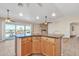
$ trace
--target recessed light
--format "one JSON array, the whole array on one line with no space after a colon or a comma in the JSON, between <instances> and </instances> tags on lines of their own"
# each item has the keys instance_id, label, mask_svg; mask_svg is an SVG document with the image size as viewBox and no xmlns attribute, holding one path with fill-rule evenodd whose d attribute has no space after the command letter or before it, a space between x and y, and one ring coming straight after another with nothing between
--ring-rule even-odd
<instances>
[{"instance_id":1,"label":"recessed light","mask_svg":"<svg viewBox=\"0 0 79 59\"><path fill-rule=\"evenodd\" d=\"M39 19L39 16L37 16L36 19Z\"/></svg>"},{"instance_id":2,"label":"recessed light","mask_svg":"<svg viewBox=\"0 0 79 59\"><path fill-rule=\"evenodd\" d=\"M19 13L19 16L23 16L23 13Z\"/></svg>"},{"instance_id":3,"label":"recessed light","mask_svg":"<svg viewBox=\"0 0 79 59\"><path fill-rule=\"evenodd\" d=\"M52 16L56 16L56 13L52 13Z\"/></svg>"}]
</instances>

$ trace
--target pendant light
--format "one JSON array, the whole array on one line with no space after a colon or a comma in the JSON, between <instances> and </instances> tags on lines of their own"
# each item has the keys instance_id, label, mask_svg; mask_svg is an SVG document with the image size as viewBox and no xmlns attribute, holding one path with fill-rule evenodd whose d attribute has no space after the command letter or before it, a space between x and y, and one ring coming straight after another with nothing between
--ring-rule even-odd
<instances>
[{"instance_id":1,"label":"pendant light","mask_svg":"<svg viewBox=\"0 0 79 59\"><path fill-rule=\"evenodd\" d=\"M9 17L9 11L11 10L7 9L7 16L5 20L5 22L11 22L10 18Z\"/></svg>"},{"instance_id":2,"label":"pendant light","mask_svg":"<svg viewBox=\"0 0 79 59\"><path fill-rule=\"evenodd\" d=\"M43 24L47 25L48 24L46 20L47 20L47 16L45 16L45 23Z\"/></svg>"}]
</instances>

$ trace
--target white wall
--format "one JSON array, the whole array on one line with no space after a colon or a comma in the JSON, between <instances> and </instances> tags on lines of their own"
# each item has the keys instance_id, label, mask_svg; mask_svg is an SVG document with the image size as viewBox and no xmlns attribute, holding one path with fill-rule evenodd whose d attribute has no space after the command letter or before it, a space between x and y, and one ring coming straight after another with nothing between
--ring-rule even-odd
<instances>
[{"instance_id":1,"label":"white wall","mask_svg":"<svg viewBox=\"0 0 79 59\"><path fill-rule=\"evenodd\" d=\"M71 30L73 26L73 31L72 29L70 34L73 35L79 35L79 23L73 23L75 24L71 24Z\"/></svg>"},{"instance_id":2,"label":"white wall","mask_svg":"<svg viewBox=\"0 0 79 59\"><path fill-rule=\"evenodd\" d=\"M0 41L2 38L2 21L0 19Z\"/></svg>"},{"instance_id":3,"label":"white wall","mask_svg":"<svg viewBox=\"0 0 79 59\"><path fill-rule=\"evenodd\" d=\"M64 17L66 18L56 19L59 21L54 21L54 22L48 25L48 34L54 34L55 33L64 34L64 37L68 37L69 39L70 35L70 24L73 23L78 23L79 21L79 17Z\"/></svg>"},{"instance_id":4,"label":"white wall","mask_svg":"<svg viewBox=\"0 0 79 59\"><path fill-rule=\"evenodd\" d=\"M31 33L36 34L41 34L41 28L39 24L33 24L33 32Z\"/></svg>"}]
</instances>

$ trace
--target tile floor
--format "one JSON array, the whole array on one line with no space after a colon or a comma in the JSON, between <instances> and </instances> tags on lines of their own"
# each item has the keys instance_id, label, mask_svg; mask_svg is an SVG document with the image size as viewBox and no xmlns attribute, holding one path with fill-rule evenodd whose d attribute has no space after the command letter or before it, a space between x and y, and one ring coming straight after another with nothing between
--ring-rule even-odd
<instances>
[{"instance_id":1,"label":"tile floor","mask_svg":"<svg viewBox=\"0 0 79 59\"><path fill-rule=\"evenodd\" d=\"M6 41L1 41L0 44L0 56L14 56L15 54L15 40L4 40Z\"/></svg>"},{"instance_id":2,"label":"tile floor","mask_svg":"<svg viewBox=\"0 0 79 59\"><path fill-rule=\"evenodd\" d=\"M74 38L67 39L63 39L63 49L62 47L63 53L62 51L64 57L65 56L79 56L79 38L73 37ZM15 54L15 40L7 40L5 41L1 41L0 44L0 56L14 56ZM43 56L40 54L33 54L30 56Z\"/></svg>"},{"instance_id":3,"label":"tile floor","mask_svg":"<svg viewBox=\"0 0 79 59\"><path fill-rule=\"evenodd\" d=\"M79 56L79 38L73 37L69 39L64 39L63 44L63 56Z\"/></svg>"}]
</instances>

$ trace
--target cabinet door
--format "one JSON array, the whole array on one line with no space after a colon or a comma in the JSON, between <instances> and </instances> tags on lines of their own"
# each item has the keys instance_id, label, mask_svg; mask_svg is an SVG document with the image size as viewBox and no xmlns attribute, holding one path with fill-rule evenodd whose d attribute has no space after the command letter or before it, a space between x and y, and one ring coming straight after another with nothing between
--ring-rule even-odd
<instances>
[{"instance_id":1,"label":"cabinet door","mask_svg":"<svg viewBox=\"0 0 79 59\"><path fill-rule=\"evenodd\" d=\"M41 50L39 49L41 48L40 45L41 41L40 43L40 37L33 37L32 42L32 52L35 53L40 53Z\"/></svg>"},{"instance_id":2,"label":"cabinet door","mask_svg":"<svg viewBox=\"0 0 79 59\"><path fill-rule=\"evenodd\" d=\"M43 55L47 55L47 51L48 43L47 45L48 41L47 43L47 37L42 37L41 40L41 52Z\"/></svg>"},{"instance_id":3,"label":"cabinet door","mask_svg":"<svg viewBox=\"0 0 79 59\"><path fill-rule=\"evenodd\" d=\"M55 45L51 42L49 42L49 45L47 49L47 55L51 56L55 56Z\"/></svg>"},{"instance_id":4,"label":"cabinet door","mask_svg":"<svg viewBox=\"0 0 79 59\"><path fill-rule=\"evenodd\" d=\"M61 39L56 39L56 56L60 56L61 54Z\"/></svg>"},{"instance_id":5,"label":"cabinet door","mask_svg":"<svg viewBox=\"0 0 79 59\"><path fill-rule=\"evenodd\" d=\"M42 36L41 41L41 52L43 55L45 48L45 41Z\"/></svg>"},{"instance_id":6,"label":"cabinet door","mask_svg":"<svg viewBox=\"0 0 79 59\"><path fill-rule=\"evenodd\" d=\"M43 37L41 39L41 53L48 56L54 56L56 52L55 42L55 38L51 38Z\"/></svg>"},{"instance_id":7,"label":"cabinet door","mask_svg":"<svg viewBox=\"0 0 79 59\"><path fill-rule=\"evenodd\" d=\"M46 56L47 54L47 49L48 45L47 44L47 40L45 38L44 43L44 47L43 52Z\"/></svg>"},{"instance_id":8,"label":"cabinet door","mask_svg":"<svg viewBox=\"0 0 79 59\"><path fill-rule=\"evenodd\" d=\"M26 41L23 42L22 40L21 47L21 54L22 56L26 55L26 48L27 50L26 45Z\"/></svg>"},{"instance_id":9,"label":"cabinet door","mask_svg":"<svg viewBox=\"0 0 79 59\"><path fill-rule=\"evenodd\" d=\"M22 56L29 55L32 53L32 42L27 39L29 38L23 38L23 40L21 42L21 54Z\"/></svg>"},{"instance_id":10,"label":"cabinet door","mask_svg":"<svg viewBox=\"0 0 79 59\"><path fill-rule=\"evenodd\" d=\"M50 56L54 56L56 52L55 48L56 50L55 43L55 38L48 38L48 43L49 41L48 45L49 43L48 50L48 55Z\"/></svg>"},{"instance_id":11,"label":"cabinet door","mask_svg":"<svg viewBox=\"0 0 79 59\"><path fill-rule=\"evenodd\" d=\"M28 41L26 43L26 55L30 55L32 52L32 42Z\"/></svg>"}]
</instances>

